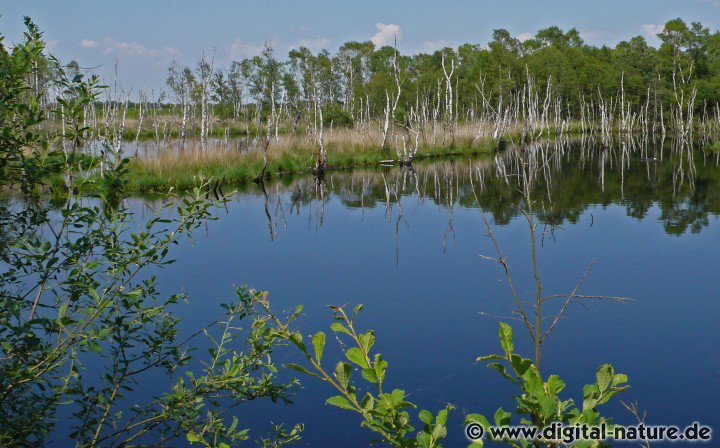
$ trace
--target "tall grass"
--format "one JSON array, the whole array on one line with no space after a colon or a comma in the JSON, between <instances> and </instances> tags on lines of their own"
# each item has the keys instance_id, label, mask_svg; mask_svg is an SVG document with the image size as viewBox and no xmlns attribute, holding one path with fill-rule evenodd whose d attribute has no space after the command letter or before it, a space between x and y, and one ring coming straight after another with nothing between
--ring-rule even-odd
<instances>
[{"instance_id":1,"label":"tall grass","mask_svg":"<svg viewBox=\"0 0 720 448\"><path fill-rule=\"evenodd\" d=\"M228 183L237 184L250 181L258 175L263 165L263 155L257 144L251 144L248 149L239 151L221 141L205 147L192 143L177 151L164 150L159 147L156 153L146 157L138 157L131 160L127 187L130 191L151 192L171 189L186 190L200 184L202 178L224 179ZM381 148L371 142L371 138L362 139L358 133L344 128L329 134L326 143L328 150L328 165L330 169L343 169L374 166L398 161L394 148ZM273 138L268 150L268 171L270 175L307 173L315 165L316 155L314 142L303 136L285 136L277 140ZM475 141L469 137L456 138L454 146L433 145L429 142L421 145L415 160L436 157L477 155L483 153L492 153L497 143L487 137Z\"/></svg>"}]
</instances>

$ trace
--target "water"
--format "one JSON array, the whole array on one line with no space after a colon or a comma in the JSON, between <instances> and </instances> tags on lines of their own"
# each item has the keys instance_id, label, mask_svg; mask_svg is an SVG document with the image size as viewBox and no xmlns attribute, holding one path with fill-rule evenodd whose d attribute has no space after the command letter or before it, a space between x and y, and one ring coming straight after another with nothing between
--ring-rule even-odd
<instances>
[{"instance_id":1,"label":"water","mask_svg":"<svg viewBox=\"0 0 720 448\"><path fill-rule=\"evenodd\" d=\"M517 290L529 297L534 287L527 222L513 206L523 202L517 186L517 159L505 154L494 159L417 163L414 170L393 168L371 171L331 172L323 185L309 177L284 178L261 189L253 185L234 195L217 219L195 235L195 245L180 244L172 254L178 262L158 272L160 284L169 292L185 291L191 300L178 311L190 330L219 316L221 302L231 300L233 288L243 284L268 291L274 308L287 312L300 303L305 307L298 325L306 338L320 329L328 332L333 319L327 305L365 304L358 326L376 331L376 348L389 363L386 388L401 387L420 408L435 412L450 403L456 406L449 419L447 447L465 446L462 417L470 412L492 415L500 405L512 410L514 387L475 358L499 351L497 317L512 316L514 305L500 266L478 255L496 255L481 218L484 211L508 261ZM594 301L573 305L543 347L543 374L558 373L568 384L563 396L582 404L582 385L593 382L597 366L608 361L629 377L631 389L619 397L627 403L637 402L650 424L688 425L696 420L720 430L715 400L720 398L720 345L719 256L720 171L716 156L668 144L643 146L619 144L609 149L593 142L548 145L533 150L539 172L532 184L543 238L538 244L540 269L546 294L570 292L593 259L597 261L579 292L634 298L630 303ZM258 438L271 422L305 423L302 446L364 447L372 437L355 414L323 404L334 390L312 378L304 377L291 406L258 401L234 408L241 425L253 428L252 438ZM599 409L619 423L637 424L635 417L616 400ZM519 322L503 319L514 326L517 349L530 358L533 349L527 334ZM330 336L324 362L331 366L341 358L334 338ZM281 361L300 361L290 349L276 353ZM130 201L139 210L143 200Z\"/></svg>"}]
</instances>

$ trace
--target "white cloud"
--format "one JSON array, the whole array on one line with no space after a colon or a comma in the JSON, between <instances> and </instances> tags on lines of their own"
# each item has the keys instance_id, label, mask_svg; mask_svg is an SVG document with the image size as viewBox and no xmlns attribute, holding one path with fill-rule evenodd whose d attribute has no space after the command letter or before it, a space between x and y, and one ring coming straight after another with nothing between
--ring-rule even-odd
<instances>
[{"instance_id":1,"label":"white cloud","mask_svg":"<svg viewBox=\"0 0 720 448\"><path fill-rule=\"evenodd\" d=\"M181 54L179 50L173 47L164 47L163 50L164 54L168 56L178 56Z\"/></svg>"},{"instance_id":2,"label":"white cloud","mask_svg":"<svg viewBox=\"0 0 720 448\"><path fill-rule=\"evenodd\" d=\"M80 47L88 49L98 48L98 44L96 41L87 39L82 39L80 42Z\"/></svg>"},{"instance_id":3,"label":"white cloud","mask_svg":"<svg viewBox=\"0 0 720 448\"><path fill-rule=\"evenodd\" d=\"M314 39L302 39L298 41L295 47L305 47L311 50L316 52L323 49L327 49L331 43L330 39L326 37L321 37Z\"/></svg>"},{"instance_id":4,"label":"white cloud","mask_svg":"<svg viewBox=\"0 0 720 448\"><path fill-rule=\"evenodd\" d=\"M230 60L236 60L242 58L248 58L260 55L264 49L266 44L269 44L274 51L276 55L285 55L290 51L304 46L314 52L318 52L324 49L328 49L332 42L330 38L324 37L312 38L304 38L299 40L294 43L283 42L279 38L275 37L265 43L253 42L246 42L239 38L235 38L229 45L225 46L225 50Z\"/></svg>"},{"instance_id":5,"label":"white cloud","mask_svg":"<svg viewBox=\"0 0 720 448\"><path fill-rule=\"evenodd\" d=\"M114 48L118 53L123 54L129 56L139 56L154 57L159 55L159 51L153 48L146 47L145 45L134 42L119 42L115 44Z\"/></svg>"},{"instance_id":6,"label":"white cloud","mask_svg":"<svg viewBox=\"0 0 720 448\"><path fill-rule=\"evenodd\" d=\"M372 43L377 46L381 46L388 45L394 43L395 39L400 39L402 35L401 29L399 25L395 24L391 24L377 23L375 28L379 31L371 38Z\"/></svg>"},{"instance_id":7,"label":"white cloud","mask_svg":"<svg viewBox=\"0 0 720 448\"><path fill-rule=\"evenodd\" d=\"M664 25L652 24L644 24L640 27L644 35L649 38L656 38L657 34L660 34L664 29Z\"/></svg>"},{"instance_id":8,"label":"white cloud","mask_svg":"<svg viewBox=\"0 0 720 448\"><path fill-rule=\"evenodd\" d=\"M108 54L116 54L131 57L142 57L153 58L177 56L181 53L176 48L170 47L165 47L162 49L153 48L137 42L131 42L117 41L112 38L105 38L103 53Z\"/></svg>"},{"instance_id":9,"label":"white cloud","mask_svg":"<svg viewBox=\"0 0 720 448\"><path fill-rule=\"evenodd\" d=\"M516 37L520 42L524 42L534 37L533 34L526 32L520 34Z\"/></svg>"},{"instance_id":10,"label":"white cloud","mask_svg":"<svg viewBox=\"0 0 720 448\"><path fill-rule=\"evenodd\" d=\"M424 41L422 45L422 51L426 53L434 53L435 51L443 49L451 46L449 42L445 40L439 40L437 41Z\"/></svg>"},{"instance_id":11,"label":"white cloud","mask_svg":"<svg viewBox=\"0 0 720 448\"><path fill-rule=\"evenodd\" d=\"M251 57L254 56L259 55L263 49L263 45L250 43L245 43L241 38L235 38L232 43L225 47L225 49L229 55L231 59Z\"/></svg>"},{"instance_id":12,"label":"white cloud","mask_svg":"<svg viewBox=\"0 0 720 448\"><path fill-rule=\"evenodd\" d=\"M603 44L608 42L608 36L606 32L601 30L594 30L596 31L590 30L592 31L584 31L580 33L582 39L587 42L591 44Z\"/></svg>"}]
</instances>

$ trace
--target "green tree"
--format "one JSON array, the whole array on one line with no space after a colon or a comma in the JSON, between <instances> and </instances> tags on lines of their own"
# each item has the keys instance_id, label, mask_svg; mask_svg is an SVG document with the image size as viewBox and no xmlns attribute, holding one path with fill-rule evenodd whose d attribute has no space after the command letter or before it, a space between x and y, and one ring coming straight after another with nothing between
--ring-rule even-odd
<instances>
[{"instance_id":1,"label":"green tree","mask_svg":"<svg viewBox=\"0 0 720 448\"><path fill-rule=\"evenodd\" d=\"M263 296L241 288L215 320L183 340L179 334L179 321L173 312L182 295L160 295L157 282L147 269L170 265L169 249L210 218L216 204L207 200L201 187L179 200L167 200L154 216L141 223L121 200L127 161L111 159L111 148L105 148L104 158L81 155L85 133L83 113L99 94L97 79L75 74L71 79L56 60L45 56L42 34L28 18L24 40L9 49L0 44L0 186L10 194L0 202L0 228L2 232L0 290L0 446L38 446L53 429L56 415L61 409L73 426L69 438L79 446L125 446L136 443L165 443L181 436L206 446L225 447L250 437L228 411L228 406L263 397L282 402L293 383L277 383L267 322L254 309ZM53 109L65 121L65 151L58 132L42 125L47 115L42 106L44 92L33 87L36 71L42 62L54 66L56 96ZM159 375L167 375L169 387L139 400L134 387ZM193 362L193 349L204 335L208 335L209 357ZM278 430L280 444L298 438L298 428L290 431ZM241 333L239 323L249 327ZM246 343L232 342L243 337Z\"/></svg>"}]
</instances>

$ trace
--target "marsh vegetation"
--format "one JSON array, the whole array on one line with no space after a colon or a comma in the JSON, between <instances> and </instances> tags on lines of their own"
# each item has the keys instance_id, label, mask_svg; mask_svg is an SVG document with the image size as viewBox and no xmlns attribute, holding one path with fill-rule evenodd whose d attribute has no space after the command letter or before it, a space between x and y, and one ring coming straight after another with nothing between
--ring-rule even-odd
<instances>
[{"instance_id":1,"label":"marsh vegetation","mask_svg":"<svg viewBox=\"0 0 720 448\"><path fill-rule=\"evenodd\" d=\"M712 351L716 345L715 261L720 205L720 106L720 34L677 20L666 23L658 50L637 37L611 49L585 46L575 30L546 29L522 43L499 29L487 48L474 45L409 56L367 43L347 42L335 55L298 48L280 62L268 46L260 56L218 68L212 51L202 55L196 67L170 66L167 83L172 95L139 92L136 101L114 81L108 88L74 64L66 65L46 53L41 32L28 18L23 42L1 48L0 216L0 445L68 445L88 447L195 445L208 447L308 445L435 447L464 444L463 423L504 426L614 422L661 421L719 424L713 406L698 399L718 390ZM558 441L485 441L513 446L564 446ZM478 367L478 360L500 374L501 383ZM606 446L600 441L582 441L574 446ZM263 289L238 286L246 281Z\"/></svg>"},{"instance_id":2,"label":"marsh vegetation","mask_svg":"<svg viewBox=\"0 0 720 448\"><path fill-rule=\"evenodd\" d=\"M129 187L138 190L166 190L170 187L190 188L202 182L200 176L222 178L234 183L290 172L295 173L387 163L406 164L429 155L467 155L492 152L510 142L517 144L572 134L592 135L605 139L620 135L653 136L670 135L708 147L715 146L720 132L719 35L698 23L687 24L679 19L668 21L658 36L662 44L655 49L640 35L610 48L587 45L575 29L564 31L554 26L540 30L531 38L521 41L499 28L487 46L471 43L426 54L403 55L393 46L376 47L370 42L346 42L334 54L324 50L314 53L303 47L278 56L268 44L259 56L230 62L223 67L216 61L214 49L206 51L192 68L174 63L168 69L165 90L136 92L122 87L122 79L105 80L109 87L83 110L84 138L113 150L103 152L107 158L140 154L141 141L153 141L155 158L138 157L132 163ZM35 90L47 90L44 102L51 105L63 95L52 87L49 70L41 70L32 83ZM49 116L44 125L64 133L63 108L57 120ZM73 62L67 67L72 75L87 72Z\"/></svg>"}]
</instances>

